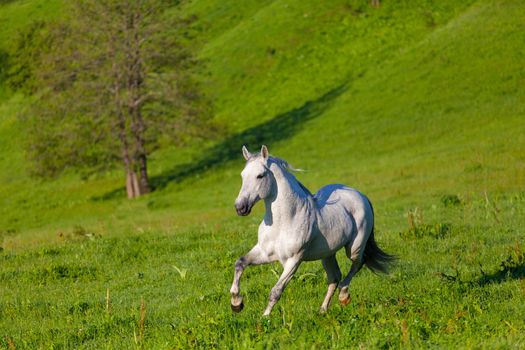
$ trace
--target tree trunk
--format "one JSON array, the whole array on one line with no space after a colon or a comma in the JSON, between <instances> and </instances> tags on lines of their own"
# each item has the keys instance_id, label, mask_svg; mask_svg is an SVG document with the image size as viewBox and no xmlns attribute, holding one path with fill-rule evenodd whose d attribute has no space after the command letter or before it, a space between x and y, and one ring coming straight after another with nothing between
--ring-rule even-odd
<instances>
[{"instance_id":1,"label":"tree trunk","mask_svg":"<svg viewBox=\"0 0 525 350\"><path fill-rule=\"evenodd\" d=\"M133 182L133 177L134 173L132 172L127 172L126 175L126 187L127 195L129 199L136 197L135 190Z\"/></svg>"},{"instance_id":2,"label":"tree trunk","mask_svg":"<svg viewBox=\"0 0 525 350\"><path fill-rule=\"evenodd\" d=\"M135 196L136 197L137 197L143 194L141 190L136 172L132 171L131 174L132 184Z\"/></svg>"},{"instance_id":3,"label":"tree trunk","mask_svg":"<svg viewBox=\"0 0 525 350\"><path fill-rule=\"evenodd\" d=\"M374 7L379 7L380 5L380 0L371 0L371 5Z\"/></svg>"},{"instance_id":4,"label":"tree trunk","mask_svg":"<svg viewBox=\"0 0 525 350\"><path fill-rule=\"evenodd\" d=\"M144 67L141 55L139 29L139 23L141 19L141 14L133 11L131 11L128 24L128 40L127 40L129 59L129 72L128 87L130 92L129 107L129 112L131 117L132 123L131 127L135 141L135 158L138 162L139 184L139 195L151 192L149 181L147 166L147 155L145 143L145 134L146 128L141 112L142 104L146 96L142 88L144 71Z\"/></svg>"},{"instance_id":5,"label":"tree trunk","mask_svg":"<svg viewBox=\"0 0 525 350\"><path fill-rule=\"evenodd\" d=\"M138 184L136 173L135 174L133 163L130 154L130 146L126 134L126 118L122 110L122 103L120 93L121 75L117 65L113 64L112 71L113 69L113 96L116 109L115 113L117 114L117 133L119 138L121 150L121 155L126 175L126 191L129 199L134 198L140 195L140 190Z\"/></svg>"},{"instance_id":6,"label":"tree trunk","mask_svg":"<svg viewBox=\"0 0 525 350\"><path fill-rule=\"evenodd\" d=\"M140 184L141 194L143 194L151 192L147 170L147 159L145 154L144 154L139 158L140 176Z\"/></svg>"}]
</instances>

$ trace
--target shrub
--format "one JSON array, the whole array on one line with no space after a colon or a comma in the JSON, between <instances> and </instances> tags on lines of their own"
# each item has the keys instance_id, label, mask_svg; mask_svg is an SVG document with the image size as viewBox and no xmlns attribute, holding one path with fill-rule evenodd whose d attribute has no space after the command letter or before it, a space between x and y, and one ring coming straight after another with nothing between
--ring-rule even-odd
<instances>
[{"instance_id":1,"label":"shrub","mask_svg":"<svg viewBox=\"0 0 525 350\"><path fill-rule=\"evenodd\" d=\"M456 195L452 195L448 194L449 195L443 195L441 198L441 203L446 207L452 207L457 206L461 204L461 202L460 198Z\"/></svg>"},{"instance_id":2,"label":"shrub","mask_svg":"<svg viewBox=\"0 0 525 350\"><path fill-rule=\"evenodd\" d=\"M408 225L408 229L404 231L400 232L400 237L404 239L414 239L426 237L441 238L445 237L451 230L451 224L447 223L425 224L423 221L423 215L421 210L417 208L413 209L415 210L411 210L407 213Z\"/></svg>"}]
</instances>

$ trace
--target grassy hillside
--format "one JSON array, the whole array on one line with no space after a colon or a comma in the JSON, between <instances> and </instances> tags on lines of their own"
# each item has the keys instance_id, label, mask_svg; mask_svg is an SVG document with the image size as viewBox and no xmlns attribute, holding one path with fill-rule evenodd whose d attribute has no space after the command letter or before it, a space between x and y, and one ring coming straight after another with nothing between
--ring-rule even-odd
<instances>
[{"instance_id":1,"label":"grassy hillside","mask_svg":"<svg viewBox=\"0 0 525 350\"><path fill-rule=\"evenodd\" d=\"M3 82L4 74L4 69L7 65L9 52L12 52L18 35L25 28L30 25L32 21L45 19L50 20L61 15L61 11L63 4L63 0L50 0L12 1L9 0L5 1L0 1L0 99L5 99L10 93Z\"/></svg>"},{"instance_id":2,"label":"grassy hillside","mask_svg":"<svg viewBox=\"0 0 525 350\"><path fill-rule=\"evenodd\" d=\"M210 73L209 90L215 94L217 118L227 122L234 134L211 149L162 150L153 156L152 169L157 186L170 187L135 203L120 200L121 193L111 194L123 185L120 172L85 181L71 174L56 182L36 181L28 177L20 126L16 126L16 117L26 100L17 95L2 103L2 166L3 214L0 223L5 231L18 232L36 228L39 233L69 226L108 220L107 212L128 219L127 212L143 212L138 220L153 215L155 221L167 219L165 213L157 215L161 206L173 215L193 221L195 208L228 214L238 185L239 147L245 143L258 148L262 142L269 144L272 151L309 170L303 177L306 184L314 189L328 182L345 182L369 192L380 202L391 198L415 199L421 188L413 188L415 181L433 194L477 192L518 189L523 177L522 155L523 137L517 126L523 114L523 104L519 100L521 46L514 44L520 41L519 22L488 18L490 25L482 26L484 40L474 41L483 14L474 13L488 6L451 2L386 3L379 9L370 8L365 2L342 2L321 10L316 2L287 3L291 10L278 12L275 6L286 6L281 2L244 4L241 8L227 2L216 5L196 0L187 11L197 13L200 19L202 54L209 62ZM297 46L291 47L279 33L296 36ZM279 42L283 48L270 55L266 49ZM506 130L517 133L512 144L507 142ZM183 176L186 167L202 179ZM215 178L227 179L220 189L216 189ZM222 164L226 166L212 172L205 169ZM14 1L4 7L25 8ZM504 157L504 164L493 156L495 152ZM513 5L509 4L500 10L506 14ZM456 165L452 172L447 168L452 161ZM186 197L197 201L188 205ZM488 69L498 62L502 67ZM62 221L65 216L69 221L65 226ZM480 177L485 187L479 188ZM482 57L476 50L486 51ZM503 145L491 147L499 141Z\"/></svg>"},{"instance_id":3,"label":"grassy hillside","mask_svg":"<svg viewBox=\"0 0 525 350\"><path fill-rule=\"evenodd\" d=\"M262 347L429 347L525 347L525 325L523 304L525 267L525 192L525 72L523 68L525 53L525 7L521 1L382 1L381 8L371 8L368 1L231 1L216 2L201 0L190 3L185 11L198 15L198 52L211 71L205 88L214 99L217 119L228 125L231 134L216 143L182 149L163 149L154 154L150 166L157 191L135 201L125 200L120 171L84 179L72 171L53 181L30 178L23 150L25 128L16 117L28 105L29 98L0 87L0 281L0 346L23 348L109 348ZM382 278L362 271L351 285L354 301L347 309L334 304L328 315L321 317L315 313L325 290L324 272L318 262L303 265L269 321L259 317L280 267L268 266L249 270L244 284L247 306L241 315L230 314L228 290L235 259L252 247L262 212L260 205L249 218L236 218L232 205L240 184L239 173L243 165L240 147L246 143L255 151L262 143L297 167L308 169L297 176L312 191L327 183L346 183L367 193L375 204L379 243L401 258L391 277ZM13 35L33 19L59 15L62 2L21 1L0 2L0 51L9 52ZM146 324L140 325L140 297L146 301ZM111 305L107 308L105 297L109 287ZM350 266L341 255L343 271Z\"/></svg>"}]
</instances>

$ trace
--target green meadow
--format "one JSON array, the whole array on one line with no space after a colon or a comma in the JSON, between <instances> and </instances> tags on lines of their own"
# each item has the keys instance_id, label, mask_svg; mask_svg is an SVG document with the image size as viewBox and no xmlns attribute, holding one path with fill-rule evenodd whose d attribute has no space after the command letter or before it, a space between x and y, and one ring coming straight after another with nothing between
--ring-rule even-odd
<instances>
[{"instance_id":1,"label":"green meadow","mask_svg":"<svg viewBox=\"0 0 525 350\"><path fill-rule=\"evenodd\" d=\"M195 0L185 5L184 12L196 16L194 44L207 71L202 85L213 102L215 120L228 131L217 140L189 142L185 147L163 147L152 155L150 163L154 192L133 200L126 199L123 172L119 169L89 177L70 169L54 180L31 177L25 150L27 122L19 118L33 98L7 88L3 74L18 33L36 20L59 18L64 12L65 0L0 0L0 292L0 348L10 349L361 348L424 348L525 349L525 2L518 0L446 0L382 1L377 9L366 0L322 1L306 0L232 1ZM325 274L320 262L303 263L269 318L261 317L270 290L282 270L279 264L248 268L242 279L245 308L240 314L231 313L229 292L235 261L257 242L257 228L265 209L260 203L248 217L237 217L232 205L242 182L239 175L243 167L242 144L254 151L267 144L271 153L306 171L295 175L313 192L327 183L342 183L363 191L374 204L378 245L399 258L389 275L379 276L364 268L350 284L352 303L342 308L335 297L327 314L317 314L326 290ZM349 270L350 262L341 254L338 259L344 274Z\"/></svg>"}]
</instances>

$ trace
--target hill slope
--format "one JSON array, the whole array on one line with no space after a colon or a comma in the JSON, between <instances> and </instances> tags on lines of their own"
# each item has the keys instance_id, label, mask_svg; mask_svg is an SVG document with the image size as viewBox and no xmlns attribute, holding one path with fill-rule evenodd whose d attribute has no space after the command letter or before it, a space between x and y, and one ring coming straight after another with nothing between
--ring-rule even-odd
<instances>
[{"instance_id":1,"label":"hill slope","mask_svg":"<svg viewBox=\"0 0 525 350\"><path fill-rule=\"evenodd\" d=\"M2 196L0 225L10 237L34 228L43 235L77 225L125 221L194 222L195 212L205 212L213 219L228 213L238 185L237 173L242 165L239 149L243 143L255 147L267 142L271 151L311 171L300 176L312 190L328 182L348 183L369 193L380 206L388 202L394 206L419 203L429 197L450 193L465 195L519 190L524 178L523 158L524 134L520 132L524 113L522 55L523 25L515 14L524 10L520 2L439 2L386 2L378 9L370 8L365 1L335 2L329 6L313 1L246 2L240 7L231 2L213 3L195 0L186 11L200 17L202 57L208 60L211 77L207 87L216 98L217 118L229 124L233 135L209 149L163 150L154 155L152 163L153 178L160 190L141 200L129 202L108 194L121 187L120 172L84 181L72 173L56 181L37 181L29 177L23 154L23 129L15 119L27 100L17 95L2 100L0 130L3 141L0 151ZM27 2L25 8L42 8L39 2ZM2 7L19 9L17 1ZM188 167L196 177L184 176Z\"/></svg>"}]
</instances>

